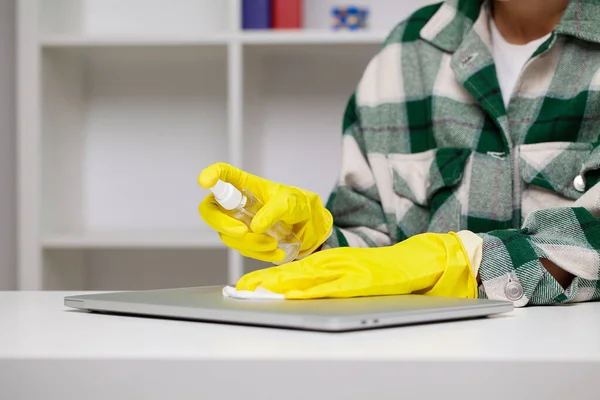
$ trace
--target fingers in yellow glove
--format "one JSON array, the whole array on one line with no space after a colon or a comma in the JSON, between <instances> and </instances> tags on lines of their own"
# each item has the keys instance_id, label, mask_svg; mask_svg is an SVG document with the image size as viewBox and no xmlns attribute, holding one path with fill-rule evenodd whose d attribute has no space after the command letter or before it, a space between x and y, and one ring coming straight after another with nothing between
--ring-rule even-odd
<instances>
[{"instance_id":1,"label":"fingers in yellow glove","mask_svg":"<svg viewBox=\"0 0 600 400\"><path fill-rule=\"evenodd\" d=\"M318 273L306 268L302 262L294 262L281 266L255 271L242 277L237 286L238 290L248 290L253 291L259 286L276 292L285 294L291 291L306 290L319 285L335 281L341 278L340 272L334 271L321 271Z\"/></svg>"},{"instance_id":2,"label":"fingers in yellow glove","mask_svg":"<svg viewBox=\"0 0 600 400\"><path fill-rule=\"evenodd\" d=\"M254 290L259 286L274 292L283 294L289 299L333 298L418 293L429 295L473 298L477 298L477 285L467 256L461 242L455 234L435 234L431 233L416 236L394 246L375 248L337 248L316 253L302 260L278 267L257 271L242 277L237 286L237 290Z\"/></svg>"},{"instance_id":3,"label":"fingers in yellow glove","mask_svg":"<svg viewBox=\"0 0 600 400\"><path fill-rule=\"evenodd\" d=\"M216 202L211 194L205 198L200 204L199 211L208 225L219 233L221 240L229 247L238 250L243 256L269 262L277 263L285 259L285 252L279 249L277 240L270 236L265 234L256 234L250 231L245 224L231 217L224 212Z\"/></svg>"},{"instance_id":4,"label":"fingers in yellow glove","mask_svg":"<svg viewBox=\"0 0 600 400\"><path fill-rule=\"evenodd\" d=\"M212 228L221 234L238 238L244 237L249 231L248 227L243 223L225 213L221 207L217 203L212 194L211 194L202 201L199 206L199 213L207 224Z\"/></svg>"},{"instance_id":5,"label":"fingers in yellow glove","mask_svg":"<svg viewBox=\"0 0 600 400\"><path fill-rule=\"evenodd\" d=\"M274 292L284 294L287 299L337 298L410 293L410 278L401 270L392 270L386 271L386 267L378 269L369 259L377 253L371 249L339 248L319 252L302 260L278 267L257 271L241 278L237 285L237 290L254 290L259 286Z\"/></svg>"},{"instance_id":6,"label":"fingers in yellow glove","mask_svg":"<svg viewBox=\"0 0 600 400\"><path fill-rule=\"evenodd\" d=\"M211 165L203 170L198 178L198 183L202 188L209 189L214 186L219 179L229 183L240 189L248 189L262 202L266 204L270 196L269 189L280 185L241 170L226 163L219 162Z\"/></svg>"},{"instance_id":7,"label":"fingers in yellow glove","mask_svg":"<svg viewBox=\"0 0 600 400\"><path fill-rule=\"evenodd\" d=\"M237 249L243 256L247 257L275 263L280 262L285 259L286 255L284 251L278 248L278 242L273 237L262 234L256 234L249 231L247 234L241 237L231 237L223 234L219 234L224 244L230 248Z\"/></svg>"},{"instance_id":8,"label":"fingers in yellow glove","mask_svg":"<svg viewBox=\"0 0 600 400\"><path fill-rule=\"evenodd\" d=\"M205 189L209 189L215 185L219 179L225 182L229 182L238 188L242 188L246 186L246 175L250 175L241 170L225 163L215 163L204 169L201 173L198 179L198 183Z\"/></svg>"},{"instance_id":9,"label":"fingers in yellow glove","mask_svg":"<svg viewBox=\"0 0 600 400\"><path fill-rule=\"evenodd\" d=\"M291 227L307 218L308 210L301 209L302 205L306 203L306 196L300 190L286 186L285 189L275 193L265 205L256 215L252 222L251 227L252 231L259 233L264 233L274 225L277 221L281 221Z\"/></svg>"},{"instance_id":10,"label":"fingers in yellow glove","mask_svg":"<svg viewBox=\"0 0 600 400\"><path fill-rule=\"evenodd\" d=\"M292 232L301 242L299 258L304 257L318 248L327 239L331 232L333 221L331 214L323 205L319 196L313 193L267 180L245 172L225 163L216 163L203 170L198 179L199 184L209 190L219 179L232 184L239 189L247 189L265 205L257 212L250 225L250 229L243 223L228 215L219 206L212 195L208 195L199 206L199 212L208 225L229 239L226 243L230 247L237 249L244 255L266 261L277 262L273 258L280 258L269 250L261 248L249 248L253 245L252 236L246 236L250 232L267 236L266 232L273 228L279 222L289 226ZM235 242L230 238L241 239Z\"/></svg>"}]
</instances>

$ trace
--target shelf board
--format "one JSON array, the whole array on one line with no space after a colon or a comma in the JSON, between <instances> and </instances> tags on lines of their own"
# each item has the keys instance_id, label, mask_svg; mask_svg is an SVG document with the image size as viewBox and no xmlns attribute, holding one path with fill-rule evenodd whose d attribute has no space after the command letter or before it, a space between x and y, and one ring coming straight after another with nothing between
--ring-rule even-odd
<instances>
[{"instance_id":1,"label":"shelf board","mask_svg":"<svg viewBox=\"0 0 600 400\"><path fill-rule=\"evenodd\" d=\"M245 31L240 34L242 43L250 45L265 45L298 44L302 45L311 44L320 45L335 44L382 44L388 34L385 32L373 32L369 31L361 32L338 32L326 30L307 30L305 31Z\"/></svg>"},{"instance_id":2,"label":"shelf board","mask_svg":"<svg viewBox=\"0 0 600 400\"><path fill-rule=\"evenodd\" d=\"M80 35L53 35L43 36L40 40L40 46L46 48L69 48L92 47L123 47L146 46L203 46L226 45L231 40L232 36L228 34L224 33L222 34L215 34L195 36L159 36L155 37L149 36L99 36L99 37Z\"/></svg>"},{"instance_id":3,"label":"shelf board","mask_svg":"<svg viewBox=\"0 0 600 400\"><path fill-rule=\"evenodd\" d=\"M43 36L40 40L40 46L44 48L74 48L97 47L123 47L146 46L203 46L226 45L233 42L240 42L246 45L320 45L343 44L380 44L385 40L387 32L339 32L324 30L286 31L266 31L243 31L237 34L212 34L201 36L178 37L162 36L105 36L99 37L80 35L53 35Z\"/></svg>"},{"instance_id":4,"label":"shelf board","mask_svg":"<svg viewBox=\"0 0 600 400\"><path fill-rule=\"evenodd\" d=\"M164 232L104 232L100 233L62 234L53 234L45 236L42 240L42 247L46 249L90 249L113 248L180 248L203 249L220 249L225 247L215 232L186 232L182 233Z\"/></svg>"}]
</instances>

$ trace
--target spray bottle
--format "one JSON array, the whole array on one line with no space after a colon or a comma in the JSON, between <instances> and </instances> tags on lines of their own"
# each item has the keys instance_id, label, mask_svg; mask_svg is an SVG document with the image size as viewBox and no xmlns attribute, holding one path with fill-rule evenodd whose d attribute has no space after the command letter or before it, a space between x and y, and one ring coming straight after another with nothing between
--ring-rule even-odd
<instances>
[{"instance_id":1,"label":"spray bottle","mask_svg":"<svg viewBox=\"0 0 600 400\"><path fill-rule=\"evenodd\" d=\"M249 190L245 189L239 190L229 183L219 180L211 189L218 204L232 217L242 222L250 228L252 220L256 214L264 205ZM293 233L290 228L281 222L277 222L265 233L276 239L278 243L278 248L284 251L286 255L285 259L281 262L276 264L284 264L292 261L298 256L301 242Z\"/></svg>"}]
</instances>

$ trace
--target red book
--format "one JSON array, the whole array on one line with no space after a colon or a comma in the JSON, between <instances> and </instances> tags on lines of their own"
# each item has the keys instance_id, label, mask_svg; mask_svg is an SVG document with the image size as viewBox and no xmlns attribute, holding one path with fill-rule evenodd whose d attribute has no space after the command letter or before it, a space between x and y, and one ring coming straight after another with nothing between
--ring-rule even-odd
<instances>
[{"instance_id":1,"label":"red book","mask_svg":"<svg viewBox=\"0 0 600 400\"><path fill-rule=\"evenodd\" d=\"M302 28L303 4L302 0L272 0L272 8L273 12L272 16L273 28L278 29L298 29Z\"/></svg>"}]
</instances>

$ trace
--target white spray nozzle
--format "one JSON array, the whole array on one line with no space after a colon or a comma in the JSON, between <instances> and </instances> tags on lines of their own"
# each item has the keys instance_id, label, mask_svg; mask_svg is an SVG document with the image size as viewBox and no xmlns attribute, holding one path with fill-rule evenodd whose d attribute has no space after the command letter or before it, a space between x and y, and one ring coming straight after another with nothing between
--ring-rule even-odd
<instances>
[{"instance_id":1,"label":"white spray nozzle","mask_svg":"<svg viewBox=\"0 0 600 400\"><path fill-rule=\"evenodd\" d=\"M216 200L224 209L228 210L232 210L238 207L242 201L243 196L239 190L229 183L218 180L216 184L210 189L214 196Z\"/></svg>"}]
</instances>

